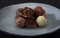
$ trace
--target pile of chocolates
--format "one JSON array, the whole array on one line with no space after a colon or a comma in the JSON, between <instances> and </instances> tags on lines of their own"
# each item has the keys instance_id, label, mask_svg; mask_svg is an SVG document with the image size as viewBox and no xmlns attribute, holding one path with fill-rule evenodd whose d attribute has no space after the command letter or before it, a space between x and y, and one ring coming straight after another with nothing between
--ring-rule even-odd
<instances>
[{"instance_id":1,"label":"pile of chocolates","mask_svg":"<svg viewBox=\"0 0 60 38\"><path fill-rule=\"evenodd\" d=\"M44 16L46 19L45 11L42 7L38 6L33 9L28 7L26 7L17 9L16 16L16 24L18 27L27 28L32 28L39 27L39 24L37 22L39 21L36 22L37 17L42 16Z\"/></svg>"}]
</instances>

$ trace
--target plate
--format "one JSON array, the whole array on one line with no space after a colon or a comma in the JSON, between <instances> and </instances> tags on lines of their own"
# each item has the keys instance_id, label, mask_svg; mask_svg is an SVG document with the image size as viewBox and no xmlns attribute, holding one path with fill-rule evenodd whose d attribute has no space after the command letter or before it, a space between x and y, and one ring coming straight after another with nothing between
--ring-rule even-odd
<instances>
[{"instance_id":1,"label":"plate","mask_svg":"<svg viewBox=\"0 0 60 38\"><path fill-rule=\"evenodd\" d=\"M36 35L40 35L53 32L54 31L60 28L60 9L57 8L53 6L47 4L39 3L20 3L22 4L17 4L4 7L5 8L0 9L0 30L2 30L9 33L19 35L32 36ZM16 27L15 21L16 11L19 7L20 8L29 7L34 9L36 6L40 6L44 9L45 9L46 14L48 22L46 26L42 28L40 28L28 29L20 28Z\"/></svg>"}]
</instances>

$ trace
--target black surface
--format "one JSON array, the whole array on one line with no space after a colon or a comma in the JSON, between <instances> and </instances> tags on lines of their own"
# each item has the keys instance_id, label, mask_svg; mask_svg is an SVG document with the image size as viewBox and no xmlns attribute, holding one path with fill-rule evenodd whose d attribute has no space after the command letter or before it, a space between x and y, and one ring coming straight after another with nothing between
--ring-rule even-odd
<instances>
[{"instance_id":1,"label":"black surface","mask_svg":"<svg viewBox=\"0 0 60 38\"><path fill-rule=\"evenodd\" d=\"M60 9L60 0L0 0L0 8L2 8L8 5L10 5L19 3L23 3L26 2L24 3L29 2L33 2L40 3L44 3L52 5ZM19 35L21 36L11 34L4 32L0 31L0 38L30 38L28 37L33 38L39 38L37 37L42 38L60 38L60 29L56 30L55 32L48 34L43 35L31 36L23 36Z\"/></svg>"}]
</instances>

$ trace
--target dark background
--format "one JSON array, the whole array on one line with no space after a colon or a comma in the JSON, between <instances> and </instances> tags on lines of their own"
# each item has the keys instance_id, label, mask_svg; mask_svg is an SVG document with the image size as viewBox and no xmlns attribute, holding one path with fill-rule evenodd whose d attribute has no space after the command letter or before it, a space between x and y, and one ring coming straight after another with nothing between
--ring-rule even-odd
<instances>
[{"instance_id":1,"label":"dark background","mask_svg":"<svg viewBox=\"0 0 60 38\"><path fill-rule=\"evenodd\" d=\"M22 3L31 2L40 3L44 3L52 5L60 9L60 0L0 0L0 9L6 6L14 4ZM42 35L32 36L24 36L11 34L4 32L5 31L0 31L0 38L39 38L37 37L42 38L60 38L60 29L57 30L51 33Z\"/></svg>"}]
</instances>

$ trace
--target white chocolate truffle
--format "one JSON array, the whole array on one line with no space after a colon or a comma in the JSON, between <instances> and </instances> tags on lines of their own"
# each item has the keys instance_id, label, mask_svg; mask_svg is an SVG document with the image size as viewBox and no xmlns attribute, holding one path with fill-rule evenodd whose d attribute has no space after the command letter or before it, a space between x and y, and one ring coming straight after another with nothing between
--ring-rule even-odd
<instances>
[{"instance_id":1,"label":"white chocolate truffle","mask_svg":"<svg viewBox=\"0 0 60 38\"><path fill-rule=\"evenodd\" d=\"M47 22L47 19L43 16L38 16L36 20L37 24L40 26L45 26Z\"/></svg>"}]
</instances>

